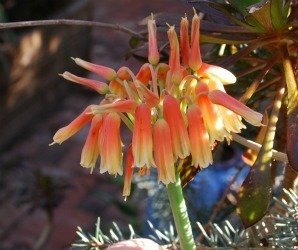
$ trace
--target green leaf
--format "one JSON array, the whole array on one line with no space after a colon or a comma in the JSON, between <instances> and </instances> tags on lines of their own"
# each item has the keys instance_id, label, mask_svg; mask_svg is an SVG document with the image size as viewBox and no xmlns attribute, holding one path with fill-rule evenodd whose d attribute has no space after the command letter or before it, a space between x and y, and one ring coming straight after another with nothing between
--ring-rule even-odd
<instances>
[{"instance_id":1,"label":"green leaf","mask_svg":"<svg viewBox=\"0 0 298 250\"><path fill-rule=\"evenodd\" d=\"M271 20L276 30L282 29L285 24L286 24L287 18L288 17L283 14L284 10L282 9L286 7L283 5L283 1L271 1Z\"/></svg>"},{"instance_id":2,"label":"green leaf","mask_svg":"<svg viewBox=\"0 0 298 250\"><path fill-rule=\"evenodd\" d=\"M274 29L271 18L271 2L269 1L262 1L260 2L247 7L248 13L249 13L246 17L247 22L254 26L260 31L271 31Z\"/></svg>"},{"instance_id":3,"label":"green leaf","mask_svg":"<svg viewBox=\"0 0 298 250\"><path fill-rule=\"evenodd\" d=\"M236 0L230 0L229 2L237 9L242 13L245 15L247 14L247 7L260 2L262 1L258 0L240 0L242 1Z\"/></svg>"},{"instance_id":4,"label":"green leaf","mask_svg":"<svg viewBox=\"0 0 298 250\"><path fill-rule=\"evenodd\" d=\"M285 89L281 88L277 93L273 106L268 124L267 129L263 143L259 153L255 162L253 165L251 170L241 187L240 192L238 197L237 208L237 213L239 214L245 228L250 227L263 218L266 213L270 203L271 197L271 168L272 154L277 121L278 119L278 114L281 106L281 102Z\"/></svg>"}]
</instances>

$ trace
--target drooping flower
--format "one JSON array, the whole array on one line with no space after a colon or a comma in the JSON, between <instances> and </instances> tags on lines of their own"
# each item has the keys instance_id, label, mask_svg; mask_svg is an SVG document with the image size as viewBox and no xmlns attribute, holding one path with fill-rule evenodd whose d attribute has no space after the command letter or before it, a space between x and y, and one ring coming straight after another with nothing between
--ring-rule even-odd
<instances>
[{"instance_id":1,"label":"drooping flower","mask_svg":"<svg viewBox=\"0 0 298 250\"><path fill-rule=\"evenodd\" d=\"M252 110L226 93L224 85L235 83L236 77L229 71L220 67L202 62L199 43L200 33L199 34L200 18L196 13L192 20L190 37L188 33L189 25L186 17L182 18L180 26L180 44L174 26L170 26L167 33L169 42L169 63L160 63L157 42L157 31L156 24L153 18L148 20L148 63L143 64L135 75L128 67L122 67L116 71L108 67L91 63L78 58L73 59L78 65L102 77L107 83L74 75L68 72L63 72L62 77L73 82L86 86L106 96L98 105L90 105L70 124L57 131L53 139L54 143L60 144L76 133L88 123L92 123L81 155L81 165L92 169L96 166L97 159L100 155L100 173L108 172L113 175L122 175L122 145L120 133L121 120L132 132L131 145L128 149L125 164L125 174L123 196L129 196L134 167L137 167L141 176L149 173L150 167L155 166L158 172L158 180L167 185L176 180L176 163L190 155L192 159L192 165L203 168L213 163L211 148L216 141L231 140L231 133L238 133L246 127L242 122L242 118L256 127L261 125L262 115Z\"/></svg>"},{"instance_id":2,"label":"drooping flower","mask_svg":"<svg viewBox=\"0 0 298 250\"><path fill-rule=\"evenodd\" d=\"M172 147L170 128L168 124L165 119L159 118L154 125L153 130L154 157L157 168L158 174L158 180L164 183L164 184L168 184L175 181L175 176L174 157Z\"/></svg>"},{"instance_id":3,"label":"drooping flower","mask_svg":"<svg viewBox=\"0 0 298 250\"><path fill-rule=\"evenodd\" d=\"M91 108L89 105L83 112L68 125L58 130L53 137L53 143L52 143L49 145L57 144L55 143L60 144L75 134L81 129L89 122L90 122L93 116L93 114L91 114Z\"/></svg>"},{"instance_id":4,"label":"drooping flower","mask_svg":"<svg viewBox=\"0 0 298 250\"><path fill-rule=\"evenodd\" d=\"M102 116L100 115L95 115L92 120L90 129L89 130L85 144L82 150L80 165L86 168L91 168L91 173L95 165L99 155L98 140L102 124Z\"/></svg>"},{"instance_id":5,"label":"drooping flower","mask_svg":"<svg viewBox=\"0 0 298 250\"><path fill-rule=\"evenodd\" d=\"M135 114L135 121L133 130L132 141L132 149L134 160L135 166L140 168L145 166L149 167L154 166L153 153L153 143L152 132L151 117L151 113L150 109L147 104L143 103L137 107Z\"/></svg>"},{"instance_id":6,"label":"drooping flower","mask_svg":"<svg viewBox=\"0 0 298 250\"><path fill-rule=\"evenodd\" d=\"M187 116L189 125L188 129L189 133L190 145L190 149L192 157L192 165L196 167L200 167L204 168L213 163L209 135L204 124L204 120L201 111L197 105L194 104L187 108Z\"/></svg>"},{"instance_id":7,"label":"drooping flower","mask_svg":"<svg viewBox=\"0 0 298 250\"><path fill-rule=\"evenodd\" d=\"M103 116L103 122L99 139L99 149L101 157L100 169L100 173L104 173L107 172L112 175L118 175L116 174L123 175L122 162L123 158L122 151L122 144L120 136L120 123L121 121L119 115L116 113L112 112L107 114Z\"/></svg>"},{"instance_id":8,"label":"drooping flower","mask_svg":"<svg viewBox=\"0 0 298 250\"><path fill-rule=\"evenodd\" d=\"M183 119L177 99L170 95L165 95L163 103L163 113L164 117L168 124L170 128L171 138L173 150L174 157L175 161L179 156L179 158L183 159L189 155L190 154L189 147L189 140L187 132L187 128L184 119Z\"/></svg>"},{"instance_id":9,"label":"drooping flower","mask_svg":"<svg viewBox=\"0 0 298 250\"><path fill-rule=\"evenodd\" d=\"M126 156L125 162L124 179L123 196L127 198L130 194L131 190L131 184L133 176L134 164L134 160L132 150L132 145L130 145L127 151Z\"/></svg>"}]
</instances>

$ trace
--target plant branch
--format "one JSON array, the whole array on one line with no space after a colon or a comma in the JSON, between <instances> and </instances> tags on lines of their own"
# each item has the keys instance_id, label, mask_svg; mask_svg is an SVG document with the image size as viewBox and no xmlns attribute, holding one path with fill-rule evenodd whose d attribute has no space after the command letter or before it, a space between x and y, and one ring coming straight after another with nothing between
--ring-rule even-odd
<instances>
[{"instance_id":1,"label":"plant branch","mask_svg":"<svg viewBox=\"0 0 298 250\"><path fill-rule=\"evenodd\" d=\"M101 22L93 21L80 20L68 19L54 19L52 20L46 20L26 21L14 22L4 23L0 23L0 29L4 29L21 28L27 27L48 26L56 26L60 25L69 26L83 26L96 27L107 28L120 31L139 38L144 39L145 38L138 33L130 29L125 27L118 24L114 24Z\"/></svg>"},{"instance_id":2,"label":"plant branch","mask_svg":"<svg viewBox=\"0 0 298 250\"><path fill-rule=\"evenodd\" d=\"M232 136L233 140L244 146L249 148L258 152L260 151L262 145L253 141L245 139L245 138L237 134L233 133L232 132ZM275 160L284 162L288 163L288 158L286 154L278 151L277 150L273 150L272 152L273 154L272 156Z\"/></svg>"}]
</instances>

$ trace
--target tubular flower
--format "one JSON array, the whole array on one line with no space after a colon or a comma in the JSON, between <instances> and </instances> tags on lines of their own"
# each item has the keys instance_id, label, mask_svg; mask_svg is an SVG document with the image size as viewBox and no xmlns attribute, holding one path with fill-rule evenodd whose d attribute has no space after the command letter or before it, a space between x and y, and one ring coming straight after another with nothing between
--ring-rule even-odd
<instances>
[{"instance_id":1,"label":"tubular flower","mask_svg":"<svg viewBox=\"0 0 298 250\"><path fill-rule=\"evenodd\" d=\"M78 65L98 75L103 77L105 79L110 81L115 79L117 75L115 71L112 69L108 67L91 63L90 63L79 58L72 58L75 62Z\"/></svg>"},{"instance_id":2,"label":"tubular flower","mask_svg":"<svg viewBox=\"0 0 298 250\"><path fill-rule=\"evenodd\" d=\"M153 145L152 132L151 117L151 113L150 108L145 103L138 106L135 113L135 121L133 130L132 143L132 148L135 166L140 168L146 165L148 167L155 165L153 159Z\"/></svg>"},{"instance_id":3,"label":"tubular flower","mask_svg":"<svg viewBox=\"0 0 298 250\"><path fill-rule=\"evenodd\" d=\"M190 154L189 147L189 140L187 132L187 128L183 119L177 99L170 95L166 95L164 98L163 105L163 113L164 117L168 124L170 128L171 138L173 150L174 157L175 161L178 157L182 159L183 159L189 155Z\"/></svg>"},{"instance_id":4,"label":"tubular flower","mask_svg":"<svg viewBox=\"0 0 298 250\"><path fill-rule=\"evenodd\" d=\"M91 168L91 173L95 165L99 154L98 143L98 136L99 136L102 123L102 116L100 115L95 115L92 120L88 135L84 146L82 150L81 157L81 163L80 161L81 166L85 167L86 168Z\"/></svg>"},{"instance_id":5,"label":"tubular flower","mask_svg":"<svg viewBox=\"0 0 298 250\"><path fill-rule=\"evenodd\" d=\"M238 133L245 127L241 120L243 118L249 123L256 126L261 126L262 115L252 110L229 95L225 91L224 85L235 83L236 77L229 71L220 67L208 64L202 62L199 44L199 34L200 18L195 14L192 20L190 37L188 33L189 24L186 17L181 19L180 30L180 44L175 30L172 25L167 32L169 43L169 63L160 63L157 45L157 38L156 25L153 19L148 20L148 63L143 64L136 74L126 67L115 70L108 67L87 62L78 58L73 59L77 64L105 79L106 83L77 76L65 71L62 75L65 79L88 87L106 96L98 105L91 105L68 125L57 131L53 138L53 144L60 144L76 133L89 122L91 126L81 156L81 166L94 169L98 157L100 157L100 173L108 172L113 175L122 175L123 171L122 165L123 157L120 130L121 121L132 131L131 146L128 151L125 163L125 175L123 195L129 196L134 167L138 168L138 174L142 176L149 173L150 167L155 166L158 172L158 180L167 185L175 180L176 171L174 165L191 154L193 166L203 168L213 163L211 149L216 141L231 140L231 132Z\"/></svg>"},{"instance_id":6,"label":"tubular flower","mask_svg":"<svg viewBox=\"0 0 298 250\"><path fill-rule=\"evenodd\" d=\"M182 64L184 65L188 65L189 61L190 46L188 30L189 28L189 23L187 17L183 17L181 20L180 27L180 34L181 48L181 52Z\"/></svg>"},{"instance_id":7,"label":"tubular flower","mask_svg":"<svg viewBox=\"0 0 298 250\"><path fill-rule=\"evenodd\" d=\"M192 20L191 35L191 45L189 59L189 67L194 71L196 71L201 67L202 63L199 44L200 30L199 32L200 24L200 19L198 15L196 14L195 14Z\"/></svg>"},{"instance_id":8,"label":"tubular flower","mask_svg":"<svg viewBox=\"0 0 298 250\"><path fill-rule=\"evenodd\" d=\"M154 156L158 172L158 180L164 183L164 184L168 184L175 181L175 177L174 158L172 147L171 138L170 128L168 124L163 118L159 118L154 125L153 130L154 155Z\"/></svg>"},{"instance_id":9,"label":"tubular flower","mask_svg":"<svg viewBox=\"0 0 298 250\"><path fill-rule=\"evenodd\" d=\"M132 146L130 145L127 151L125 162L125 168L124 179L123 196L126 197L130 195L131 189L131 184L133 176L134 164L134 160L132 150Z\"/></svg>"},{"instance_id":10,"label":"tubular flower","mask_svg":"<svg viewBox=\"0 0 298 250\"><path fill-rule=\"evenodd\" d=\"M187 115L189 126L188 128L190 141L190 149L192 156L192 164L196 167L200 166L200 167L204 168L213 163L209 137L209 136L205 127L203 117L201 111L197 105L193 104L193 105L189 107L187 111Z\"/></svg>"},{"instance_id":11,"label":"tubular flower","mask_svg":"<svg viewBox=\"0 0 298 250\"><path fill-rule=\"evenodd\" d=\"M91 109L89 105L83 112L68 125L58 130L53 137L53 143L52 143L49 145L57 144L55 143L60 144L75 134L87 124L92 119L93 115L91 114L90 113Z\"/></svg>"},{"instance_id":12,"label":"tubular flower","mask_svg":"<svg viewBox=\"0 0 298 250\"><path fill-rule=\"evenodd\" d=\"M156 25L155 21L152 16L152 19L149 19L148 22L148 59L149 63L153 65L157 65L159 61L159 54L157 45L156 30Z\"/></svg>"},{"instance_id":13,"label":"tubular flower","mask_svg":"<svg viewBox=\"0 0 298 250\"><path fill-rule=\"evenodd\" d=\"M168 31L168 37L170 45L169 65L169 70L168 74L170 86L173 84L175 85L180 83L181 81L183 76L181 71L180 60L180 54L179 43L177 35L175 31L174 26L171 26Z\"/></svg>"},{"instance_id":14,"label":"tubular flower","mask_svg":"<svg viewBox=\"0 0 298 250\"><path fill-rule=\"evenodd\" d=\"M116 174L122 175L123 171L122 166L122 145L120 135L120 118L117 113L111 112L113 113L106 114L103 118L103 122L101 132L99 138L99 149L101 156L100 173L108 172L109 174L118 175Z\"/></svg>"},{"instance_id":15,"label":"tubular flower","mask_svg":"<svg viewBox=\"0 0 298 250\"><path fill-rule=\"evenodd\" d=\"M107 84L102 82L77 76L66 71L61 75L64 79L83 85L92 89L96 91L100 94L105 94L108 92L109 88Z\"/></svg>"}]
</instances>

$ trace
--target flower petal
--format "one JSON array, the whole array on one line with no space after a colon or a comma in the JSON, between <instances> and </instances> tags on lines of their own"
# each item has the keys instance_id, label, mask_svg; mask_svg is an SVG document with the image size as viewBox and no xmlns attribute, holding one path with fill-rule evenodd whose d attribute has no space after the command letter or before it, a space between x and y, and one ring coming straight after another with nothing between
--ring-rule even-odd
<instances>
[{"instance_id":1,"label":"flower petal","mask_svg":"<svg viewBox=\"0 0 298 250\"><path fill-rule=\"evenodd\" d=\"M153 141L152 136L151 115L151 111L147 104L143 103L136 108L135 117L135 122L133 130L132 143L132 148L134 159L134 164L140 168L144 166L150 167L154 165L153 154Z\"/></svg>"},{"instance_id":2,"label":"flower petal","mask_svg":"<svg viewBox=\"0 0 298 250\"><path fill-rule=\"evenodd\" d=\"M175 181L175 175L174 160L172 148L170 128L166 121L161 118L155 122L153 129L153 135L154 155L154 159L157 167L158 173L158 180L162 182L167 185L168 184Z\"/></svg>"},{"instance_id":3,"label":"flower petal","mask_svg":"<svg viewBox=\"0 0 298 250\"><path fill-rule=\"evenodd\" d=\"M201 67L202 63L201 55L200 50L200 40L199 42L200 36L200 19L198 15L196 13L193 17L192 21L191 34L191 45L189 59L189 66L192 70L196 71Z\"/></svg>"},{"instance_id":4,"label":"flower petal","mask_svg":"<svg viewBox=\"0 0 298 250\"><path fill-rule=\"evenodd\" d=\"M120 123L121 121L119 115L116 113L109 113L104 116L103 119L102 129L99 138L99 149L101 157L100 169L100 173L104 173L107 172L112 175L118 175L116 174L123 175L122 162L123 158L122 153L122 145L120 135Z\"/></svg>"},{"instance_id":5,"label":"flower petal","mask_svg":"<svg viewBox=\"0 0 298 250\"><path fill-rule=\"evenodd\" d=\"M133 176L134 164L134 160L132 152L132 146L130 145L127 151L126 155L125 166L124 183L123 192L123 196L127 197L130 195L131 189L131 184Z\"/></svg>"},{"instance_id":6,"label":"flower petal","mask_svg":"<svg viewBox=\"0 0 298 250\"><path fill-rule=\"evenodd\" d=\"M168 124L170 128L172 145L173 149L174 157L175 161L178 157L182 159L183 159L189 155L190 153L189 144L189 140L186 126L179 107L179 103L178 103L177 99L170 95L166 95L164 98L163 105L163 113L164 117Z\"/></svg>"},{"instance_id":7,"label":"flower petal","mask_svg":"<svg viewBox=\"0 0 298 250\"><path fill-rule=\"evenodd\" d=\"M215 104L221 105L241 116L249 123L255 126L261 126L261 123L263 115L251 109L244 104L234 98L223 92L219 90L214 90L209 93L209 97L211 101Z\"/></svg>"},{"instance_id":8,"label":"flower petal","mask_svg":"<svg viewBox=\"0 0 298 250\"><path fill-rule=\"evenodd\" d=\"M190 147L192 158L192 164L196 167L200 166L202 168L206 167L213 162L211 150L210 145L209 136L205 127L204 122L201 111L197 105L191 105L187 111L187 115L189 126L188 128L190 141Z\"/></svg>"},{"instance_id":9,"label":"flower petal","mask_svg":"<svg viewBox=\"0 0 298 250\"><path fill-rule=\"evenodd\" d=\"M67 71L60 75L65 79L88 87L96 91L101 94L106 94L109 90L109 88L107 84L106 83L90 79L81 77L79 77Z\"/></svg>"},{"instance_id":10,"label":"flower petal","mask_svg":"<svg viewBox=\"0 0 298 250\"><path fill-rule=\"evenodd\" d=\"M100 76L109 81L110 81L115 79L117 75L115 71L112 69L108 67L96 64L91 63L83 60L79 58L72 58L75 62L78 65Z\"/></svg>"},{"instance_id":11,"label":"flower petal","mask_svg":"<svg viewBox=\"0 0 298 250\"><path fill-rule=\"evenodd\" d=\"M99 154L98 143L98 136L101 128L102 122L102 117L101 115L97 115L93 117L90 129L89 130L88 135L81 154L81 158L80 165L86 168L91 168L91 172L95 165Z\"/></svg>"},{"instance_id":12,"label":"flower petal","mask_svg":"<svg viewBox=\"0 0 298 250\"><path fill-rule=\"evenodd\" d=\"M212 65L205 63L204 62L198 71L198 74L210 74L215 77L219 79L223 84L231 84L236 82L237 80L234 74L227 70L221 67L214 65Z\"/></svg>"},{"instance_id":13,"label":"flower petal","mask_svg":"<svg viewBox=\"0 0 298 250\"><path fill-rule=\"evenodd\" d=\"M81 129L93 118L93 114L90 114L91 110L90 106L88 106L83 112L68 125L58 130L53 137L53 143L49 144L51 145L56 144L54 143L60 144L75 134Z\"/></svg>"},{"instance_id":14,"label":"flower petal","mask_svg":"<svg viewBox=\"0 0 298 250\"><path fill-rule=\"evenodd\" d=\"M151 19L150 19L148 21L148 41L149 45L148 48L149 52L148 53L148 61L153 65L157 65L159 61L160 56L159 55L157 44L156 31L156 25L155 20Z\"/></svg>"},{"instance_id":15,"label":"flower petal","mask_svg":"<svg viewBox=\"0 0 298 250\"><path fill-rule=\"evenodd\" d=\"M97 105L91 105L91 110L93 114L99 114L113 112L134 112L137 106L137 104L135 101L131 100L118 100L120 101L113 102L113 103Z\"/></svg>"},{"instance_id":16,"label":"flower petal","mask_svg":"<svg viewBox=\"0 0 298 250\"><path fill-rule=\"evenodd\" d=\"M187 17L182 17L180 24L180 36L181 50L182 64L186 66L187 64L188 66L189 60L190 46L188 30L189 28L189 23Z\"/></svg>"}]
</instances>

